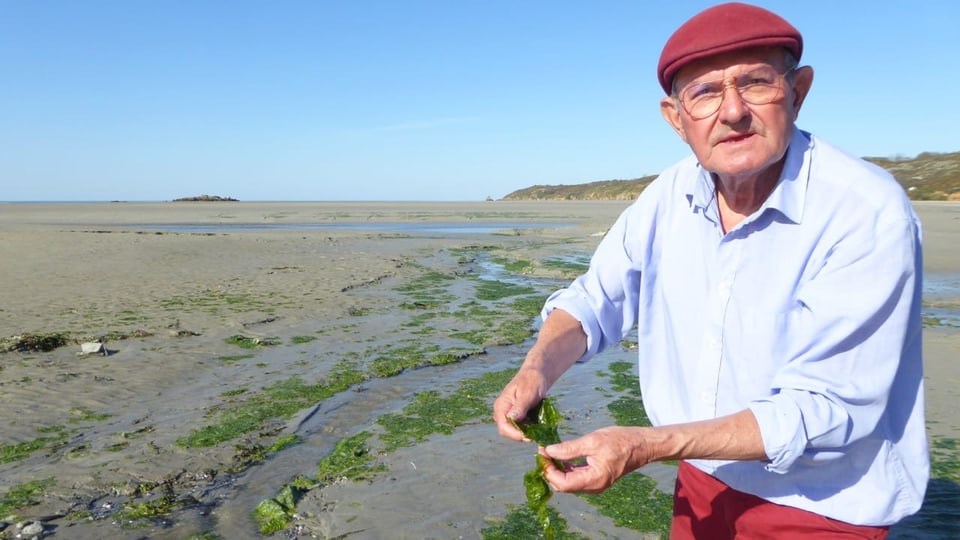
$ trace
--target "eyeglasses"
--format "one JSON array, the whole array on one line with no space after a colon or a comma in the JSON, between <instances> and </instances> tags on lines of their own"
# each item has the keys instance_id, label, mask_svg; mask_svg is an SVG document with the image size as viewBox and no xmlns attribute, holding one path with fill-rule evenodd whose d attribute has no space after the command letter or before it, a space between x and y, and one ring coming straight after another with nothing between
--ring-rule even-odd
<instances>
[{"instance_id":1,"label":"eyeglasses","mask_svg":"<svg viewBox=\"0 0 960 540\"><path fill-rule=\"evenodd\" d=\"M719 110L728 86L734 87L743 101L753 105L762 105L774 102L782 93L782 80L792 71L797 68L791 68L780 74L773 67L763 67L744 74L732 81L720 79L696 83L688 86L679 92L678 98L684 109L693 119L698 120L711 116Z\"/></svg>"}]
</instances>

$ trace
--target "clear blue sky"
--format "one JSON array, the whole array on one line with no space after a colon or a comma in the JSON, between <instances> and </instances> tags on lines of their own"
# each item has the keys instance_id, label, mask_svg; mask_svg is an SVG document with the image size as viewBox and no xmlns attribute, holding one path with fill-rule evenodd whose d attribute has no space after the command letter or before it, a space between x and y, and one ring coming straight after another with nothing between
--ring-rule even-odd
<instances>
[{"instance_id":1,"label":"clear blue sky","mask_svg":"<svg viewBox=\"0 0 960 540\"><path fill-rule=\"evenodd\" d=\"M251 200L482 200L535 184L566 184L652 175L690 152L661 119L655 68L662 44L681 22L714 2L694 1L362 1L96 1L2 0L0 10L0 200L166 200L205 193ZM859 156L911 156L924 151L960 151L960 71L958 67L960 2L923 0L909 2L757 1L791 21L805 36L804 62L817 70L813 89L798 124Z\"/></svg>"}]
</instances>

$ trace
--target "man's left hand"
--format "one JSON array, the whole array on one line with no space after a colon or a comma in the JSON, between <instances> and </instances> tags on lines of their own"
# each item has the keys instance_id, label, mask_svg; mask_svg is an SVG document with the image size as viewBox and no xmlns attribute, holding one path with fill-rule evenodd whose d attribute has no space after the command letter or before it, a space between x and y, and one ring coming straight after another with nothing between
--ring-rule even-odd
<instances>
[{"instance_id":1,"label":"man's left hand","mask_svg":"<svg viewBox=\"0 0 960 540\"><path fill-rule=\"evenodd\" d=\"M540 450L544 455L558 461L571 464L562 470L551 464L546 468L544 475L547 481L555 491L578 493L600 493L609 487L622 476L646 464L651 460L645 447L643 433L644 428L630 427L606 427L576 439L549 446Z\"/></svg>"}]
</instances>

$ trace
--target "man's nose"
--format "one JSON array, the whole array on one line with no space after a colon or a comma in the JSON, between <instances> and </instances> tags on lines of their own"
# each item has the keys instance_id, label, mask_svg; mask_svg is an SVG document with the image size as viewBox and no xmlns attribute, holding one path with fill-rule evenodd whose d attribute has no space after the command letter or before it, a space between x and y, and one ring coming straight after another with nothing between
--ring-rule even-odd
<instances>
[{"instance_id":1,"label":"man's nose","mask_svg":"<svg viewBox=\"0 0 960 540\"><path fill-rule=\"evenodd\" d=\"M748 108L739 93L735 84L727 82L724 86L721 105L719 111L719 120L728 124L734 124L739 122L749 114Z\"/></svg>"}]
</instances>

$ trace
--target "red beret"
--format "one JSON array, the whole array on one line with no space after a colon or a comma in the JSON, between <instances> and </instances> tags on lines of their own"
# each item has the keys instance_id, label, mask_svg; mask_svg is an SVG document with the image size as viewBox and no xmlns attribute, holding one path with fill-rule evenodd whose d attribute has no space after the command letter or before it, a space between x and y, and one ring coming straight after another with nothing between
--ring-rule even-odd
<instances>
[{"instance_id":1,"label":"red beret","mask_svg":"<svg viewBox=\"0 0 960 540\"><path fill-rule=\"evenodd\" d=\"M758 46L785 47L799 60L802 52L802 37L798 30L781 17L765 9L741 3L726 3L704 10L690 19L674 32L663 48L658 65L658 78L663 89L669 95L672 89L673 76L685 65L695 60L721 53Z\"/></svg>"}]
</instances>

